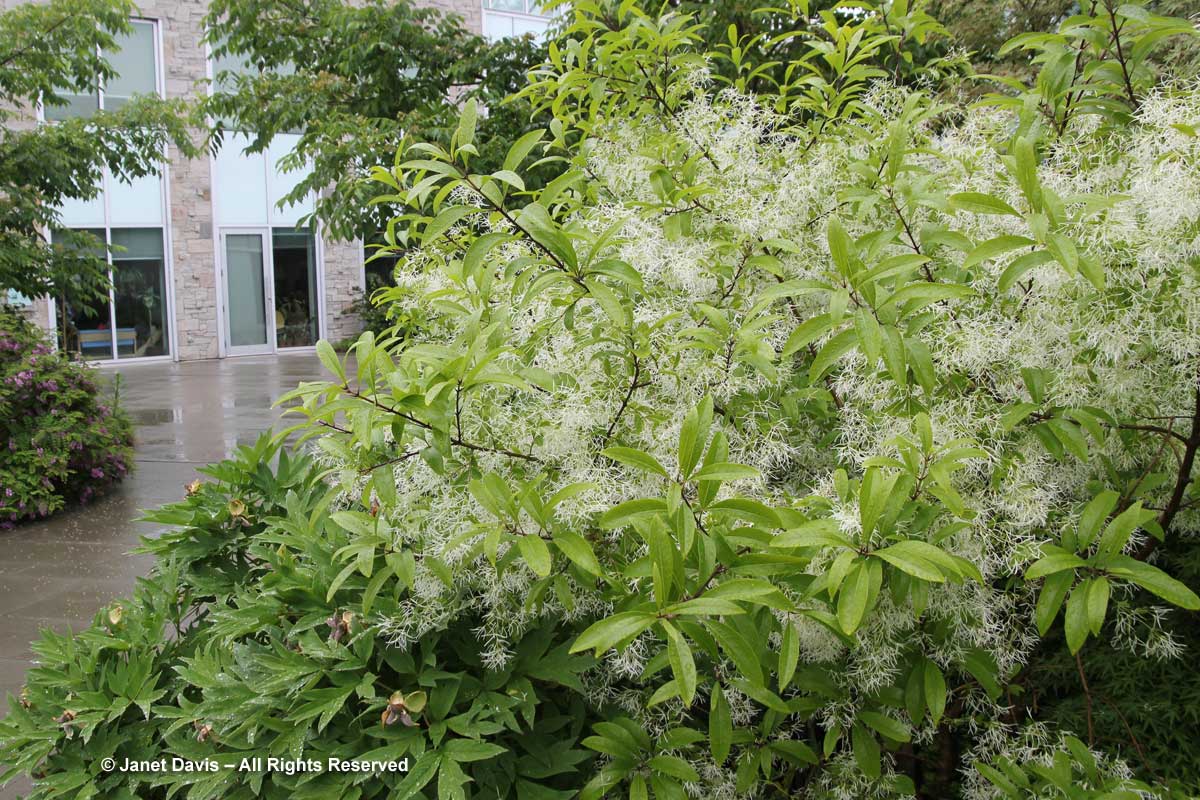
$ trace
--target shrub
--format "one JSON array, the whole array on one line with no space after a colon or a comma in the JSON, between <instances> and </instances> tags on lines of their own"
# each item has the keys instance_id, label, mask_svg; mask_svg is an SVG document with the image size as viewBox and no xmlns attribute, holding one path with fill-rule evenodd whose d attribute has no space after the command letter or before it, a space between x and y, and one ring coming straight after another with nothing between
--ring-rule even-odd
<instances>
[{"instance_id":1,"label":"shrub","mask_svg":"<svg viewBox=\"0 0 1200 800\"><path fill-rule=\"evenodd\" d=\"M52 350L44 334L15 311L1 311L0 316L0 417L4 420L0 446L0 527L9 527L23 519L46 516L68 504L87 502L123 478L132 466L132 427L119 408L115 390L111 403L105 403L87 368Z\"/></svg>"},{"instance_id":2,"label":"shrub","mask_svg":"<svg viewBox=\"0 0 1200 800\"><path fill-rule=\"evenodd\" d=\"M1140 699L1107 656L1160 665L1166 682L1196 681L1180 649L1195 639L1198 497L1192 474L1200 443L1200 313L1197 309L1200 91L1159 87L1140 65L1159 39L1187 28L1123 5L1027 43L1050 74L981 108L961 109L888 84L870 56L911 26L900 3L855 18L822 15L824 38L767 94L711 88L688 16L645 17L627 4L595 16L581 2L577 26L529 87L529 100L554 108L555 125L517 141L499 172L473 172L476 107L468 102L449 149L418 144L395 169L374 173L394 201L411 205L390 234L405 255L389 298L411 304L404 336L364 334L354 346L353 373L326 342L317 351L333 378L297 388L298 433L314 443L315 458L279 456L266 439L208 472L216 480L153 518L179 527L151 544L181 640L111 643L125 611L42 659L23 706L0 724L0 759L46 775L41 792L214 797L568 798L1187 797L1200 789L1196 767L1116 725ZM106 753L151 752L180 755L411 758L404 775L219 771L143 778L102 774L94 759ZM520 173L531 159L564 167L544 188L526 191ZM121 649L97 678L94 652Z\"/></svg>"}]
</instances>

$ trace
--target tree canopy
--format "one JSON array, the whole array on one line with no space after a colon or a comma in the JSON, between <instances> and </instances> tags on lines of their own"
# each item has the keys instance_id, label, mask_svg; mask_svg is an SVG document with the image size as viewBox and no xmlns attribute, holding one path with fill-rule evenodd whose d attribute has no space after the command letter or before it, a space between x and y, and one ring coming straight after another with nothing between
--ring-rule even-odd
<instances>
[{"instance_id":1,"label":"tree canopy","mask_svg":"<svg viewBox=\"0 0 1200 800\"><path fill-rule=\"evenodd\" d=\"M282 169L309 170L289 195L289 200L316 195L316 215L334 236L371 238L384 229L393 212L388 203L378 204L363 180L369 167L388 164L404 140L445 140L454 124L456 103L473 96L490 110L481 121L481 157L497 160L514 140L531 127L529 105L500 103L523 84L526 71L543 58L544 48L528 36L491 43L465 29L460 18L405 0L372 0L352 4L337 0L299 0L285 4L266 0L213 0L205 20L215 58L238 66L221 74L205 111L216 121L213 144L217 147L230 131L252 134L251 150L264 150L279 133L296 132L300 142L281 162Z\"/></svg>"}]
</instances>

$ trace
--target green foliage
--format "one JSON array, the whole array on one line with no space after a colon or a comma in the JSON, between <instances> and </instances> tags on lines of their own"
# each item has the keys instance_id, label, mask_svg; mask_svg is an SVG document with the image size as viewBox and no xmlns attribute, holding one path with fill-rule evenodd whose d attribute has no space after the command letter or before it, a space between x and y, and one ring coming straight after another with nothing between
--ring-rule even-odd
<instances>
[{"instance_id":1,"label":"green foliage","mask_svg":"<svg viewBox=\"0 0 1200 800\"><path fill-rule=\"evenodd\" d=\"M106 404L88 368L54 351L44 335L16 311L0 308L0 430L0 527L8 528L20 520L44 517L68 504L85 503L121 480L132 466L132 429L115 396Z\"/></svg>"},{"instance_id":2,"label":"green foliage","mask_svg":"<svg viewBox=\"0 0 1200 800\"><path fill-rule=\"evenodd\" d=\"M150 96L137 97L116 111L99 111L88 117L35 126L18 122L18 115L31 115L37 101L49 106L66 104L63 91L92 92L113 72L104 54L115 51L119 35L127 33L136 8L130 0L52 0L46 3L26 3L0 13L0 286L31 296L69 292L76 302L86 303L107 294L108 280L103 244L84 234L76 234L70 247L50 247L43 235L60 224L57 209L67 200L89 200L97 195L104 169L123 181L155 173L169 142L186 155L198 154L184 123L183 104Z\"/></svg>"},{"instance_id":3,"label":"green foliage","mask_svg":"<svg viewBox=\"0 0 1200 800\"><path fill-rule=\"evenodd\" d=\"M1118 3L1114 0L1085 0L1082 13L1066 18L1055 32L1028 32L1013 38L998 51L1000 55L1017 50L1029 51L1038 67L1034 95L1025 95L1026 101L1035 99L1047 122L1061 132L1067 128L1075 114L1097 114L1105 118L1126 120L1139 109L1140 99L1159 77L1151 59L1165 38L1197 34L1192 24L1185 19L1154 14L1142 3ZM1009 81L1016 88L1024 88L1018 83ZM1014 103L1018 101L1007 99L1001 102Z\"/></svg>"},{"instance_id":4,"label":"green foliage","mask_svg":"<svg viewBox=\"0 0 1200 800\"><path fill-rule=\"evenodd\" d=\"M309 0L286 4L265 0L217 0L209 4L206 24L214 55L230 57L251 66L243 74L226 73L224 87L203 104L205 112L216 122L211 146L219 147L229 130L252 134L251 151L263 151L278 133L299 133L298 145L280 161L283 169L308 170L282 203L318 194L314 213L335 237L369 239L383 229L395 210L374 201L375 192L361 180L365 167L392 163L391 156L405 139L438 140L448 136L456 117L455 102L472 96L488 106L489 114L480 123L481 157L494 168L512 140L531 127L529 104L500 102L524 83L525 70L542 60L545 49L529 36L490 43L464 29L461 18L405 0L376 0L352 4L336 0Z\"/></svg>"}]
</instances>

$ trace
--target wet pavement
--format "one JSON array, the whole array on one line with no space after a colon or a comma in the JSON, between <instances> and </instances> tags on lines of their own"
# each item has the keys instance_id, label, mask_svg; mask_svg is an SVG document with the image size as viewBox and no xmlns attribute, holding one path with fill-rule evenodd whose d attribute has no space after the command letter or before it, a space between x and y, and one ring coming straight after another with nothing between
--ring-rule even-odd
<instances>
[{"instance_id":1,"label":"wet pavement","mask_svg":"<svg viewBox=\"0 0 1200 800\"><path fill-rule=\"evenodd\" d=\"M111 493L85 507L64 511L46 520L0 532L0 717L7 713L6 693L18 691L32 656L28 646L45 626L61 631L85 627L103 605L130 592L138 577L146 574L153 562L149 556L129 554L144 535L153 535L161 526L135 521L144 510L182 498L185 484L196 477L196 468L228 456L237 445L252 443L260 433L278 422L279 410L272 408L273 401L302 381L325 378L315 355L300 354L191 362L122 365L101 370L103 377L120 376L121 401L135 424L135 472ZM28 789L15 783L0 790L0 800L11 800Z\"/></svg>"}]
</instances>

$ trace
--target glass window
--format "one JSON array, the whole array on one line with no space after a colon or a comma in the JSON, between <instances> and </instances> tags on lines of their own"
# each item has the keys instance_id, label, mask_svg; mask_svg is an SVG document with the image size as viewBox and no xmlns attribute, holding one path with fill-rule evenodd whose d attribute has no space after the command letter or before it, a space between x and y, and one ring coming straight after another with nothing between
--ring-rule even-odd
<instances>
[{"instance_id":1,"label":"glass window","mask_svg":"<svg viewBox=\"0 0 1200 800\"><path fill-rule=\"evenodd\" d=\"M115 73L100 92L81 94L66 91L58 92L67 101L67 105L45 105L44 116L46 120L58 120L90 117L97 109L116 110L128 103L134 94L157 94L157 69L154 22L131 19L131 32L116 37L116 47L113 52L104 53Z\"/></svg>"},{"instance_id":2,"label":"glass window","mask_svg":"<svg viewBox=\"0 0 1200 800\"><path fill-rule=\"evenodd\" d=\"M46 120L63 120L73 118L87 118L92 116L99 107L99 96L97 91L90 94L78 94L67 92L58 92L66 102L66 105L45 105L44 114Z\"/></svg>"},{"instance_id":3,"label":"glass window","mask_svg":"<svg viewBox=\"0 0 1200 800\"><path fill-rule=\"evenodd\" d=\"M109 275L112 286L109 298L85 304L68 291L57 303L57 329L60 348L85 360L102 360L165 355L170 352L167 319L163 230L159 228L137 228L133 229L110 229L107 233L112 250ZM102 247L106 239L106 230L102 228L53 231L52 242L69 249L88 246L79 240L78 233L92 234ZM104 253L98 249L95 253L103 257Z\"/></svg>"},{"instance_id":4,"label":"glass window","mask_svg":"<svg viewBox=\"0 0 1200 800\"><path fill-rule=\"evenodd\" d=\"M312 232L304 228L274 228L272 232L272 247L277 346L281 348L311 346L316 344L318 337L317 313L318 307L315 244Z\"/></svg>"},{"instance_id":5,"label":"glass window","mask_svg":"<svg viewBox=\"0 0 1200 800\"><path fill-rule=\"evenodd\" d=\"M106 110L115 110L123 106L136 94L153 94L157 92L154 26L152 22L133 21L131 32L116 38L120 49L108 55L108 59L116 74L104 87L103 105Z\"/></svg>"},{"instance_id":6,"label":"glass window","mask_svg":"<svg viewBox=\"0 0 1200 800\"><path fill-rule=\"evenodd\" d=\"M225 236L227 282L226 286L229 306L229 344L235 347L268 345L264 272L265 257L262 233L230 233Z\"/></svg>"},{"instance_id":7,"label":"glass window","mask_svg":"<svg viewBox=\"0 0 1200 800\"><path fill-rule=\"evenodd\" d=\"M169 352L165 281L163 234L160 228L112 229L115 327L117 358L165 355ZM121 252L116 247L125 248Z\"/></svg>"},{"instance_id":8,"label":"glass window","mask_svg":"<svg viewBox=\"0 0 1200 800\"><path fill-rule=\"evenodd\" d=\"M541 0L483 0L483 33L486 38L493 41L504 37L530 34L542 36L548 28L553 15L543 7Z\"/></svg>"},{"instance_id":9,"label":"glass window","mask_svg":"<svg viewBox=\"0 0 1200 800\"><path fill-rule=\"evenodd\" d=\"M213 87L215 93L228 93L236 90L236 78L240 75L250 74L254 72L245 56L238 54L225 54L212 59Z\"/></svg>"},{"instance_id":10,"label":"glass window","mask_svg":"<svg viewBox=\"0 0 1200 800\"><path fill-rule=\"evenodd\" d=\"M61 350L87 360L113 359L112 346L110 303L103 300L86 303L69 292L59 298L56 309L58 342ZM103 228L78 229L80 233L90 234L95 240L88 242L80 241L74 230L64 230L52 231L51 242L69 251L78 251L93 246L92 254L102 257L106 233Z\"/></svg>"}]
</instances>

